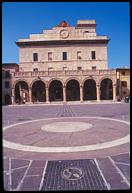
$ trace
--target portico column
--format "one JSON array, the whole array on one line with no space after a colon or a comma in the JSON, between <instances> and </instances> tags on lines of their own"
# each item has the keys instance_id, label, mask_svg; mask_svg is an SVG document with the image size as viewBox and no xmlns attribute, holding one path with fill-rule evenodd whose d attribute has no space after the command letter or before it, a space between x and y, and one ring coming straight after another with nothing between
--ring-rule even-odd
<instances>
[{"instance_id":1,"label":"portico column","mask_svg":"<svg viewBox=\"0 0 132 193\"><path fill-rule=\"evenodd\" d=\"M66 87L64 85L63 90L63 102L66 102Z\"/></svg>"},{"instance_id":2,"label":"portico column","mask_svg":"<svg viewBox=\"0 0 132 193\"><path fill-rule=\"evenodd\" d=\"M83 102L83 86L80 86L80 102Z\"/></svg>"},{"instance_id":3,"label":"portico column","mask_svg":"<svg viewBox=\"0 0 132 193\"><path fill-rule=\"evenodd\" d=\"M100 101L100 85L96 85L96 89L97 101Z\"/></svg>"},{"instance_id":4,"label":"portico column","mask_svg":"<svg viewBox=\"0 0 132 193\"><path fill-rule=\"evenodd\" d=\"M116 85L114 83L113 88L113 101L116 101Z\"/></svg>"},{"instance_id":5,"label":"portico column","mask_svg":"<svg viewBox=\"0 0 132 193\"><path fill-rule=\"evenodd\" d=\"M11 100L12 98L12 104L15 104L15 90L16 89L12 88L12 95Z\"/></svg>"},{"instance_id":6,"label":"portico column","mask_svg":"<svg viewBox=\"0 0 132 193\"><path fill-rule=\"evenodd\" d=\"M32 102L32 94L31 89L33 88L29 87L29 102Z\"/></svg>"},{"instance_id":7,"label":"portico column","mask_svg":"<svg viewBox=\"0 0 132 193\"><path fill-rule=\"evenodd\" d=\"M49 89L50 88L46 87L46 103L49 103Z\"/></svg>"}]
</instances>

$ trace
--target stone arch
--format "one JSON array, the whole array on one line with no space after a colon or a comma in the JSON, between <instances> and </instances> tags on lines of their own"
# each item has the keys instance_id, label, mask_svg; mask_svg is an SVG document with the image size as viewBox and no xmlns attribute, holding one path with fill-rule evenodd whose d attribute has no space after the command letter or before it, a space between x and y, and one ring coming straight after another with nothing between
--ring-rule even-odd
<instances>
[{"instance_id":1,"label":"stone arch","mask_svg":"<svg viewBox=\"0 0 132 193\"><path fill-rule=\"evenodd\" d=\"M64 83L65 88L66 86L70 79L71 81L73 79L78 81L80 87L81 83L81 82L79 78L75 77L71 77L67 79L66 79Z\"/></svg>"},{"instance_id":2,"label":"stone arch","mask_svg":"<svg viewBox=\"0 0 132 193\"><path fill-rule=\"evenodd\" d=\"M46 82L45 81L38 78L36 78L32 80L30 84L29 85L31 89L32 87L32 85L37 81L41 80L45 85L46 87Z\"/></svg>"},{"instance_id":3,"label":"stone arch","mask_svg":"<svg viewBox=\"0 0 132 193\"><path fill-rule=\"evenodd\" d=\"M66 100L69 101L79 101L80 99L80 84L78 80L74 78L71 78L67 81L66 86Z\"/></svg>"},{"instance_id":4,"label":"stone arch","mask_svg":"<svg viewBox=\"0 0 132 193\"><path fill-rule=\"evenodd\" d=\"M5 97L4 102L5 100L5 105L10 105L11 103L11 98L10 94L6 93L4 97Z\"/></svg>"},{"instance_id":5,"label":"stone arch","mask_svg":"<svg viewBox=\"0 0 132 193\"><path fill-rule=\"evenodd\" d=\"M112 79L108 78L107 79L106 77L102 79L100 83L100 100L112 100L113 98L113 84Z\"/></svg>"},{"instance_id":6,"label":"stone arch","mask_svg":"<svg viewBox=\"0 0 132 193\"><path fill-rule=\"evenodd\" d=\"M51 102L54 101L63 101L63 86L62 82L58 79L52 79L50 82L48 89L49 87L49 99Z\"/></svg>"},{"instance_id":7,"label":"stone arch","mask_svg":"<svg viewBox=\"0 0 132 193\"><path fill-rule=\"evenodd\" d=\"M32 81L31 86L31 95L32 97L31 98L32 102L45 102L46 100L46 86L45 82L40 79L34 79L36 80Z\"/></svg>"},{"instance_id":8,"label":"stone arch","mask_svg":"<svg viewBox=\"0 0 132 193\"><path fill-rule=\"evenodd\" d=\"M29 85L26 79L20 79L16 80L13 84L12 89L13 87L14 89L17 83L23 81L24 83L25 81L29 88Z\"/></svg>"},{"instance_id":9,"label":"stone arch","mask_svg":"<svg viewBox=\"0 0 132 193\"><path fill-rule=\"evenodd\" d=\"M23 80L18 79L20 80L16 81L14 86L15 90L15 102L18 103L23 103L24 101L27 102L29 101L29 85L28 84L25 80L21 79Z\"/></svg>"},{"instance_id":10,"label":"stone arch","mask_svg":"<svg viewBox=\"0 0 132 193\"><path fill-rule=\"evenodd\" d=\"M99 79L98 84L99 86L101 84L102 80L106 79L110 79L112 82L112 84L115 84L113 77L106 75L107 76L103 76L103 77Z\"/></svg>"},{"instance_id":11,"label":"stone arch","mask_svg":"<svg viewBox=\"0 0 132 193\"><path fill-rule=\"evenodd\" d=\"M91 77L87 77L83 79L81 83L82 87L83 86L85 81L89 79L93 79L95 82L97 86L98 82L96 78Z\"/></svg>"},{"instance_id":12,"label":"stone arch","mask_svg":"<svg viewBox=\"0 0 132 193\"><path fill-rule=\"evenodd\" d=\"M96 81L94 79L90 78L86 79L85 80L85 81L83 85L83 100L97 100L96 85Z\"/></svg>"},{"instance_id":13,"label":"stone arch","mask_svg":"<svg viewBox=\"0 0 132 193\"><path fill-rule=\"evenodd\" d=\"M51 78L48 82L47 87L49 87L51 82L55 80L57 80L61 82L64 87L64 81L62 79L58 78Z\"/></svg>"}]
</instances>

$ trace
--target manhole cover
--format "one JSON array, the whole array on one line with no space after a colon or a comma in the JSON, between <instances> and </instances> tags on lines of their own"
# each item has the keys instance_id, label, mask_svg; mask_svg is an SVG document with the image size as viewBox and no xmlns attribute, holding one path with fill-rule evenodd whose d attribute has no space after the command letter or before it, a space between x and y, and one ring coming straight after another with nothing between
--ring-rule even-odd
<instances>
[{"instance_id":1,"label":"manhole cover","mask_svg":"<svg viewBox=\"0 0 132 193\"><path fill-rule=\"evenodd\" d=\"M51 190L55 191L56 190L107 190L107 187L98 169L94 160L90 159L88 160L70 160L54 161L50 161L48 162L44 178L43 184L41 190L45 190L46 191Z\"/></svg>"},{"instance_id":2,"label":"manhole cover","mask_svg":"<svg viewBox=\"0 0 132 193\"><path fill-rule=\"evenodd\" d=\"M71 167L64 169L64 171L62 173L62 177L67 180L77 180L83 177L84 173L82 169L75 167Z\"/></svg>"}]
</instances>

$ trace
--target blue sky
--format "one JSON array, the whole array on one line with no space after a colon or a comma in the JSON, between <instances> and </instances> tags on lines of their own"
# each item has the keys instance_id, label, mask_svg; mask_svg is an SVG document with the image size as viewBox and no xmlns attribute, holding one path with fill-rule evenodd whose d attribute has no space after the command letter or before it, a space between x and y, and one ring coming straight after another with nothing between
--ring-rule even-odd
<instances>
[{"instance_id":1,"label":"blue sky","mask_svg":"<svg viewBox=\"0 0 132 193\"><path fill-rule=\"evenodd\" d=\"M117 68L126 66L130 66L130 6L129 2L67 2L8 2L4 2L2 5L2 63L8 63L12 62L18 63L18 47L14 42L21 38L28 38L29 34L40 33L45 29L50 29L59 24L63 20L67 21L71 26L75 26L78 19L79 20L86 20L95 19L97 24L96 31L98 35L107 35L110 40L108 44L108 64L109 68Z\"/></svg>"}]
</instances>

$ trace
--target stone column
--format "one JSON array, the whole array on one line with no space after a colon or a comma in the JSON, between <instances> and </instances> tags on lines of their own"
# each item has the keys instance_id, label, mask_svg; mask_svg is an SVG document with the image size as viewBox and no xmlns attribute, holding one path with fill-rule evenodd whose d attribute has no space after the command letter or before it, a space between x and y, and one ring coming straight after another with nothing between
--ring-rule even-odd
<instances>
[{"instance_id":1,"label":"stone column","mask_svg":"<svg viewBox=\"0 0 132 193\"><path fill-rule=\"evenodd\" d=\"M33 88L29 87L29 102L32 102L32 94L31 89Z\"/></svg>"},{"instance_id":2,"label":"stone column","mask_svg":"<svg viewBox=\"0 0 132 193\"><path fill-rule=\"evenodd\" d=\"M80 86L80 102L83 102L83 86Z\"/></svg>"},{"instance_id":3,"label":"stone column","mask_svg":"<svg viewBox=\"0 0 132 193\"><path fill-rule=\"evenodd\" d=\"M113 88L113 101L116 101L116 85L114 83Z\"/></svg>"},{"instance_id":4,"label":"stone column","mask_svg":"<svg viewBox=\"0 0 132 193\"><path fill-rule=\"evenodd\" d=\"M97 100L99 103L100 99L100 85L96 85L96 90Z\"/></svg>"},{"instance_id":5,"label":"stone column","mask_svg":"<svg viewBox=\"0 0 132 193\"><path fill-rule=\"evenodd\" d=\"M63 102L66 102L66 87L64 85L63 90Z\"/></svg>"},{"instance_id":6,"label":"stone column","mask_svg":"<svg viewBox=\"0 0 132 193\"><path fill-rule=\"evenodd\" d=\"M49 103L49 89L50 88L46 87L46 103Z\"/></svg>"},{"instance_id":7,"label":"stone column","mask_svg":"<svg viewBox=\"0 0 132 193\"><path fill-rule=\"evenodd\" d=\"M16 89L12 88L12 95L11 97L12 105L16 104L15 103L15 90Z\"/></svg>"}]
</instances>

